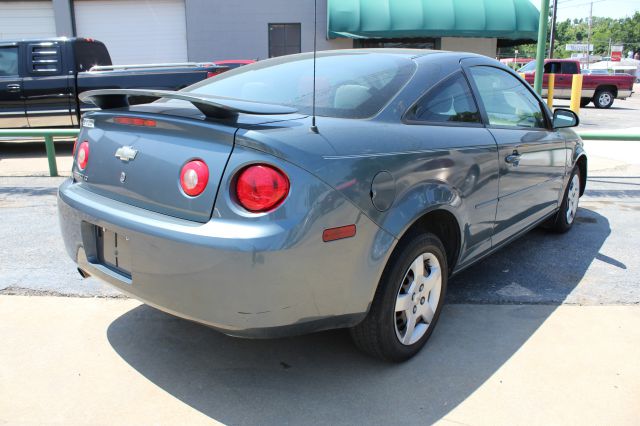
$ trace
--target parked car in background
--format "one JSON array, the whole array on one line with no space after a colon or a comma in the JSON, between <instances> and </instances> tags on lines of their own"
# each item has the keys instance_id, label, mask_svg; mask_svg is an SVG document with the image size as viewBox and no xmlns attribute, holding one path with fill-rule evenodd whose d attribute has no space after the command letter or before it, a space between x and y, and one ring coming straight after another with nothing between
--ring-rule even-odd
<instances>
[{"instance_id":1,"label":"parked car in background","mask_svg":"<svg viewBox=\"0 0 640 426\"><path fill-rule=\"evenodd\" d=\"M212 62L216 65L229 68L230 69L238 68L238 67L254 63L257 62L254 60L221 60Z\"/></svg>"},{"instance_id":2,"label":"parked car in background","mask_svg":"<svg viewBox=\"0 0 640 426\"><path fill-rule=\"evenodd\" d=\"M634 78L629 76L615 75L601 75L593 73L584 74L581 98L581 106L586 106L592 101L596 108L611 108L615 99L624 100L632 95ZM580 61L569 59L546 59L544 65L543 96L546 96L548 84L548 74L555 73L554 98L563 99L570 99L573 74L581 74ZM532 85L535 77L536 61L532 61L518 71L525 74L525 79Z\"/></svg>"},{"instance_id":3,"label":"parked car in background","mask_svg":"<svg viewBox=\"0 0 640 426\"><path fill-rule=\"evenodd\" d=\"M84 91L103 88L139 88L177 90L217 74L228 68L212 64L171 64L112 66L110 56L105 45L97 40L82 38L53 38L24 41L0 41L0 128L51 127L70 127L78 125L81 113L94 107L82 103L77 96ZM137 101L147 103L148 99L141 98Z\"/></svg>"},{"instance_id":4,"label":"parked car in background","mask_svg":"<svg viewBox=\"0 0 640 426\"><path fill-rule=\"evenodd\" d=\"M578 125L575 113L557 108L553 114L518 74L492 59L475 54L403 49L361 49L318 52L316 68L312 52L265 60L196 84L178 92L143 90L97 90L80 95L102 109L84 115L71 176L58 190L59 217L66 250L84 276L92 275L153 306L235 336L277 337L347 326L360 349L385 360L402 361L418 353L433 331L441 311L449 278L543 222L559 233L572 228L587 178L586 157L580 138L567 127ZM141 95L160 99L152 104L130 106L127 99Z\"/></svg>"}]
</instances>

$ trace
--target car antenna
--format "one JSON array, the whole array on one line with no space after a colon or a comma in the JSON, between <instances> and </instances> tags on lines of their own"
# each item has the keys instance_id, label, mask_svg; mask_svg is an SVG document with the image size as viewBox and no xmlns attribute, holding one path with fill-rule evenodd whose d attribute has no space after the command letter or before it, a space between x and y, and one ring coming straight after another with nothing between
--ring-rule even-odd
<instances>
[{"instance_id":1,"label":"car antenna","mask_svg":"<svg viewBox=\"0 0 640 426\"><path fill-rule=\"evenodd\" d=\"M318 127L316 125L316 59L317 47L316 43L317 39L317 0L314 0L314 22L313 55L313 83L312 106L312 124L310 130L314 133L319 133Z\"/></svg>"}]
</instances>

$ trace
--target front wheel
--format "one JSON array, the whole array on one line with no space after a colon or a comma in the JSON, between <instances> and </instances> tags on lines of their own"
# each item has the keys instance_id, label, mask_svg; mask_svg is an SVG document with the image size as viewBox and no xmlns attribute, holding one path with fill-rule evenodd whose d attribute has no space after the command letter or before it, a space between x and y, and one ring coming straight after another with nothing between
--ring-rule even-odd
<instances>
[{"instance_id":1,"label":"front wheel","mask_svg":"<svg viewBox=\"0 0 640 426\"><path fill-rule=\"evenodd\" d=\"M444 247L435 235L428 233L414 236L402 242L390 260L381 279L368 315L360 324L350 330L356 346L365 352L383 360L398 362L411 358L422 348L432 333L441 311L447 286L448 272Z\"/></svg>"},{"instance_id":2,"label":"front wheel","mask_svg":"<svg viewBox=\"0 0 640 426\"><path fill-rule=\"evenodd\" d=\"M603 109L610 108L614 102L615 96L609 89L604 89L597 92L594 97L594 103L597 108Z\"/></svg>"},{"instance_id":3,"label":"front wheel","mask_svg":"<svg viewBox=\"0 0 640 426\"><path fill-rule=\"evenodd\" d=\"M556 215L551 225L551 229L557 232L562 233L566 232L571 229L576 217L579 202L580 192L580 170L576 167L573 171L559 210Z\"/></svg>"}]
</instances>

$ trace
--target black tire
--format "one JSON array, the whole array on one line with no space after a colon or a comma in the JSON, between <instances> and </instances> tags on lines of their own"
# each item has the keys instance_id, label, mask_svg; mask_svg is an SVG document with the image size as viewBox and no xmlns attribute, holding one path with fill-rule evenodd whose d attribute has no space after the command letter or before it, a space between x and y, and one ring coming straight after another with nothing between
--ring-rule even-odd
<instances>
[{"instance_id":1,"label":"black tire","mask_svg":"<svg viewBox=\"0 0 640 426\"><path fill-rule=\"evenodd\" d=\"M590 98L581 98L580 103L580 107L584 108L585 107L593 100Z\"/></svg>"},{"instance_id":2,"label":"black tire","mask_svg":"<svg viewBox=\"0 0 640 426\"><path fill-rule=\"evenodd\" d=\"M571 175L564 194L562 202L558 211L550 223L550 229L558 233L565 233L571 229L575 220L576 214L568 218L567 211L569 207L569 193L573 190L572 183L574 181L574 177L577 177L578 186L577 191L577 197L579 198L581 179L579 168L575 167ZM577 214L577 200L575 208Z\"/></svg>"},{"instance_id":3,"label":"black tire","mask_svg":"<svg viewBox=\"0 0 640 426\"><path fill-rule=\"evenodd\" d=\"M368 354L386 361L400 362L409 359L419 352L431 335L439 317L445 296L448 278L448 267L444 248L440 240L432 233L419 234L402 241L390 259L376 291L369 313L362 322L350 330L354 342L358 348ZM416 313L416 306L422 305L417 315L421 313L425 302L433 314L431 321L427 324L421 316L415 329L417 333L424 332L413 344L409 341L403 344L398 330L403 314L405 319L409 311L396 312L396 300L402 296L413 297L407 300L409 305L413 304L412 312ZM425 279L423 289L418 284L409 287L406 283L419 282L412 274L412 266L420 263L425 267L423 275ZM437 282L437 267L431 267L434 258L438 261L440 273L440 290L435 311L432 304L438 296L436 286L431 290L427 290L428 282ZM414 263L419 257L426 254L429 259ZM407 288L414 288L411 296ZM405 322L405 337L408 328ZM431 296L435 297L430 303ZM430 281L430 277L435 281Z\"/></svg>"},{"instance_id":4,"label":"black tire","mask_svg":"<svg viewBox=\"0 0 640 426\"><path fill-rule=\"evenodd\" d=\"M615 97L612 91L608 89L599 89L595 94L593 101L596 108L603 109L610 108L614 101Z\"/></svg>"}]
</instances>

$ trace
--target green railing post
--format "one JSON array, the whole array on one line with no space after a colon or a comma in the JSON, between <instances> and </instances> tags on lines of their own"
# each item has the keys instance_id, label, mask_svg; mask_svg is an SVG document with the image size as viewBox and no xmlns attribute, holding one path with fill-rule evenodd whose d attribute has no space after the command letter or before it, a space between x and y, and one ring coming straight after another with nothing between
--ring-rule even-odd
<instances>
[{"instance_id":1,"label":"green railing post","mask_svg":"<svg viewBox=\"0 0 640 426\"><path fill-rule=\"evenodd\" d=\"M534 81L534 89L540 96L542 92L544 63L546 48L547 31L549 15L549 0L542 0L541 4L538 37L537 43L536 66Z\"/></svg>"},{"instance_id":2,"label":"green railing post","mask_svg":"<svg viewBox=\"0 0 640 426\"><path fill-rule=\"evenodd\" d=\"M53 141L53 136L49 135L44 136L44 137L47 156L49 168L50 176L54 177L59 175L58 174L56 159L55 154L55 149Z\"/></svg>"},{"instance_id":3,"label":"green railing post","mask_svg":"<svg viewBox=\"0 0 640 426\"><path fill-rule=\"evenodd\" d=\"M20 138L27 137L44 138L49 168L50 176L58 176L57 164L56 162L54 142L53 137L74 137L78 135L80 129L69 128L65 129L0 129L0 138L11 137L16 137Z\"/></svg>"}]
</instances>

